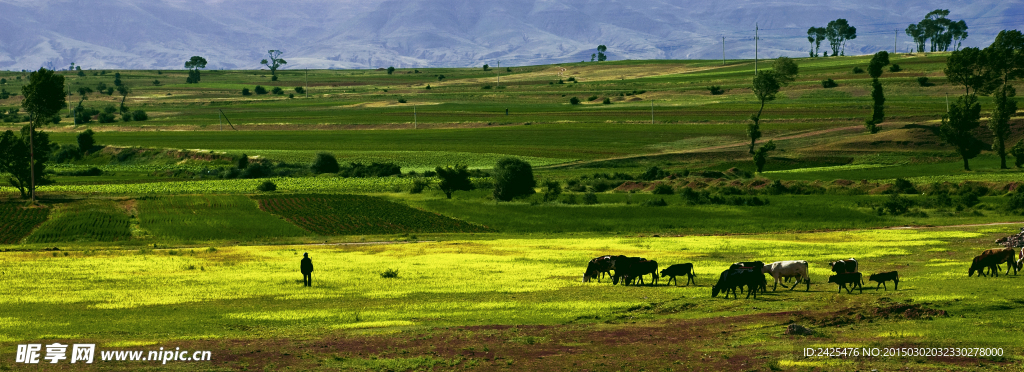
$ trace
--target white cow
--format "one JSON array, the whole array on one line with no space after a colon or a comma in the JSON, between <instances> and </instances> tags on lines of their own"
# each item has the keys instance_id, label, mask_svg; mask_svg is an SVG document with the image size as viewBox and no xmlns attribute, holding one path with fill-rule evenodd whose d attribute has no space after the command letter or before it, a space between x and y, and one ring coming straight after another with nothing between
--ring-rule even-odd
<instances>
[{"instance_id":1,"label":"white cow","mask_svg":"<svg viewBox=\"0 0 1024 372\"><path fill-rule=\"evenodd\" d=\"M775 281L774 292L779 284L786 288L795 289L796 285L803 281L807 282L807 289L809 292L810 282L808 272L808 262L803 260L796 260L792 261L780 261L767 264L761 269L762 273L766 273L771 275ZM791 288L781 283L782 278L787 278L792 277L797 278L797 281Z\"/></svg>"}]
</instances>

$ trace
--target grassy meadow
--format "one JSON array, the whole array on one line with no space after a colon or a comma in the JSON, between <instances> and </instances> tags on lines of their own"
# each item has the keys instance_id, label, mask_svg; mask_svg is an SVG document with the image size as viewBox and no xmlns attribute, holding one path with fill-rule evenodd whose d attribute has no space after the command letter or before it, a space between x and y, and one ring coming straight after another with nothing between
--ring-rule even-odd
<instances>
[{"instance_id":1,"label":"grassy meadow","mask_svg":"<svg viewBox=\"0 0 1024 372\"><path fill-rule=\"evenodd\" d=\"M267 71L203 71L200 84L185 84L186 70L91 70L63 72L73 93L68 102L97 110L120 104L122 96L98 92L101 83L111 87L116 73L131 90L124 104L148 113L149 120L75 124L70 116L44 128L54 146L33 206L11 185L0 189L0 371L23 369L10 358L19 343L96 343L101 350L213 350L213 362L105 362L61 368L103 370L368 370L811 371L900 370L931 371L1020 370L1020 276L966 277L972 258L1024 225L1021 168L1000 169L998 155L984 150L965 172L959 155L936 134L947 102L963 92L943 74L948 53L891 55L901 70L881 75L887 101L879 134L866 133L863 122L871 114L870 77L852 70L866 67L870 56L795 59L801 74L765 107L758 144L776 143L762 173L755 173L745 126L759 105L750 89L754 61L617 61L517 67L374 70L279 70L276 82ZM711 287L724 268L737 261L809 260L812 286L768 292L755 299L711 298ZM617 286L580 282L588 260L609 253L656 259L661 267L692 261L698 274L696 285ZM1003 347L1007 354L997 357L804 358L803 347ZM866 283L863 293L846 294L827 282L829 261L857 257L864 274L898 270L902 279L898 291ZM537 193L502 203L494 197L493 165L508 156L531 163ZM1 129L19 130L28 118L16 112L27 73L0 72L12 97L0 101ZM319 153L331 153L342 167L391 163L399 174L361 177L342 172L314 173L310 165ZM445 197L433 169L467 164L474 188ZM314 260L313 288L303 288L298 262L306 251ZM986 124L993 98L981 96L983 125L973 134L991 144ZM1008 148L1024 137L1020 112L1012 120ZM96 146L79 150L77 135L93 129ZM790 323L809 327L810 335L783 334ZM283 94L241 94L258 86ZM833 79L839 86L823 88L824 79ZM268 181L276 191L257 191Z\"/></svg>"}]
</instances>

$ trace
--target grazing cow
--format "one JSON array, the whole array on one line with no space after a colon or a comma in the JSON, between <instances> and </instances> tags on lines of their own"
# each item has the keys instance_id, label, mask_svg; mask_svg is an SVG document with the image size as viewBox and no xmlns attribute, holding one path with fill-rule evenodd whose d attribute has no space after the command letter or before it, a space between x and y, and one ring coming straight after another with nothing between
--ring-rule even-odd
<instances>
[{"instance_id":1,"label":"grazing cow","mask_svg":"<svg viewBox=\"0 0 1024 372\"><path fill-rule=\"evenodd\" d=\"M743 269L752 270L758 272L762 272L764 266L764 262L760 261L753 261L751 262L738 262L731 265L729 269ZM764 279L765 285L756 287L755 289L759 289L763 292L766 292L766 281ZM743 292L742 286L740 289L741 293Z\"/></svg>"},{"instance_id":2,"label":"grazing cow","mask_svg":"<svg viewBox=\"0 0 1024 372\"><path fill-rule=\"evenodd\" d=\"M898 290L899 276L897 271L892 271L890 272L876 273L869 276L869 281L873 281L879 283L878 286L883 286L887 291L887 286L885 286L885 282L890 281L894 281L894 286L895 290Z\"/></svg>"},{"instance_id":3,"label":"grazing cow","mask_svg":"<svg viewBox=\"0 0 1024 372\"><path fill-rule=\"evenodd\" d=\"M969 270L969 278L977 270L980 276L985 276L984 269L990 268L994 276L998 277L999 265L1007 262L1008 266L1006 273L1008 276L1011 266L1016 276L1018 272L1017 264L1014 263L1016 257L1014 249L1010 248L1004 248L1000 249L991 249L983 251L981 255L975 257Z\"/></svg>"},{"instance_id":4,"label":"grazing cow","mask_svg":"<svg viewBox=\"0 0 1024 372\"><path fill-rule=\"evenodd\" d=\"M643 280L643 276L650 274L650 285L657 285L657 261L647 260L643 260L633 264L628 267L624 268L622 276L623 277L624 285L628 285L632 284L634 280L640 279L640 284L644 284ZM619 270L615 270L615 274L618 275ZM614 283L614 278L612 278L612 283Z\"/></svg>"},{"instance_id":5,"label":"grazing cow","mask_svg":"<svg viewBox=\"0 0 1024 372\"><path fill-rule=\"evenodd\" d=\"M843 273L830 276L827 283L834 283L839 285L839 293L841 293L842 289L847 289L848 293L852 293L852 289L859 288L861 293L863 293L862 282L863 284L862 274L858 272L851 273ZM846 284L852 284L848 289Z\"/></svg>"},{"instance_id":6,"label":"grazing cow","mask_svg":"<svg viewBox=\"0 0 1024 372\"><path fill-rule=\"evenodd\" d=\"M599 281L606 275L611 276L611 272L615 267L615 260L613 256L602 256L593 259L589 262L583 277L583 282L585 283L596 277Z\"/></svg>"},{"instance_id":7,"label":"grazing cow","mask_svg":"<svg viewBox=\"0 0 1024 372\"><path fill-rule=\"evenodd\" d=\"M757 295L756 289L764 285L765 279L762 273L747 269L730 269L722 272L718 281L712 288L712 297L716 297L721 292L725 292L725 298L727 298L730 290L735 298L739 298L736 292L736 287L741 287L746 286L748 289L746 299L753 293L755 300Z\"/></svg>"},{"instance_id":8,"label":"grazing cow","mask_svg":"<svg viewBox=\"0 0 1024 372\"><path fill-rule=\"evenodd\" d=\"M679 285L675 277L678 276L687 275L687 287L692 282L696 284L694 279L696 275L693 271L693 263L686 263L684 264L680 264L672 265L660 272L662 278L669 276L668 284L672 283L672 281L676 281L676 285Z\"/></svg>"},{"instance_id":9,"label":"grazing cow","mask_svg":"<svg viewBox=\"0 0 1024 372\"><path fill-rule=\"evenodd\" d=\"M858 272L858 263L855 258L851 258L847 260L842 260L834 261L829 263L831 270L837 274Z\"/></svg>"},{"instance_id":10,"label":"grazing cow","mask_svg":"<svg viewBox=\"0 0 1024 372\"><path fill-rule=\"evenodd\" d=\"M785 288L795 289L796 285L802 282L807 282L807 291L809 291L810 283L808 272L808 262L803 260L798 260L794 261L783 261L775 262L765 265L760 272L766 273L772 276L775 282L773 289L774 292L780 284ZM787 278L792 277L798 280L791 288L779 282L783 277Z\"/></svg>"}]
</instances>

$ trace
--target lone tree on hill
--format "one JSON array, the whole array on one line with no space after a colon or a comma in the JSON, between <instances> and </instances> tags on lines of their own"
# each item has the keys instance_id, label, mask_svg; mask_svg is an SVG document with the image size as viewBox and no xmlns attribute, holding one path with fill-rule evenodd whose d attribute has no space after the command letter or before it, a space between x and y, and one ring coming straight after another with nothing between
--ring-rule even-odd
<instances>
[{"instance_id":1,"label":"lone tree on hill","mask_svg":"<svg viewBox=\"0 0 1024 372\"><path fill-rule=\"evenodd\" d=\"M607 47L604 45L599 45L597 48L598 53L597 54L597 61L599 62L604 61L607 59L607 55L604 53L607 51Z\"/></svg>"},{"instance_id":2,"label":"lone tree on hill","mask_svg":"<svg viewBox=\"0 0 1024 372\"><path fill-rule=\"evenodd\" d=\"M1017 112L1017 103L1014 97L1016 92L1010 81L1024 77L1024 34L1017 30L1003 30L997 36L994 42L988 47L983 50L988 64L995 78L1002 86L996 90L994 100L995 106L987 125L993 134L993 150L997 152L1000 157L1001 169L1007 169L1006 158L1007 154L1006 143L1010 134L1009 120Z\"/></svg>"},{"instance_id":3,"label":"lone tree on hill","mask_svg":"<svg viewBox=\"0 0 1024 372\"><path fill-rule=\"evenodd\" d=\"M534 194L536 183L532 171L532 166L528 163L520 159L514 158L503 158L496 163L492 177L495 182L495 188L493 194L496 200L509 201L515 198L527 196Z\"/></svg>"},{"instance_id":4,"label":"lone tree on hill","mask_svg":"<svg viewBox=\"0 0 1024 372\"><path fill-rule=\"evenodd\" d=\"M439 189L446 194L447 199L451 199L454 191L469 191L474 189L474 186L470 180L470 174L466 165L456 165L454 168L450 166L443 167L436 167L435 172L440 180Z\"/></svg>"},{"instance_id":5,"label":"lone tree on hill","mask_svg":"<svg viewBox=\"0 0 1024 372\"><path fill-rule=\"evenodd\" d=\"M54 116L59 114L66 103L64 91L64 77L44 68L40 68L38 71L30 74L28 84L22 87L22 93L23 97L22 106L31 117L30 124L27 131L29 146L30 182L31 201L35 202L35 189L37 176L41 178L45 160L49 152L48 145L48 136L40 132L40 144L45 144L47 148L40 148L41 155L38 163L35 154L35 147L36 141L33 139L36 125L44 125L52 121ZM25 133L23 128L23 138Z\"/></svg>"},{"instance_id":6,"label":"lone tree on hill","mask_svg":"<svg viewBox=\"0 0 1024 372\"><path fill-rule=\"evenodd\" d=\"M263 59L260 63L267 66L272 72L272 76L276 76L276 70L281 66L288 63L283 59L279 58L283 51L277 50L268 50L269 59Z\"/></svg>"},{"instance_id":7,"label":"lone tree on hill","mask_svg":"<svg viewBox=\"0 0 1024 372\"><path fill-rule=\"evenodd\" d=\"M187 79L186 78L186 83L192 84L193 83L199 83L201 78L199 70L206 67L208 61L204 58L199 56L192 56L191 59L185 62L184 66L189 69L189 75Z\"/></svg>"},{"instance_id":8,"label":"lone tree on hill","mask_svg":"<svg viewBox=\"0 0 1024 372\"><path fill-rule=\"evenodd\" d=\"M827 34L826 32L826 28L822 27L810 27L807 32L808 37L808 41L812 44L812 48L809 54L812 57L817 57L820 47L821 42L826 39Z\"/></svg>"},{"instance_id":9,"label":"lone tree on hill","mask_svg":"<svg viewBox=\"0 0 1024 372\"><path fill-rule=\"evenodd\" d=\"M883 89L878 79L882 75L884 67L890 64L888 51L880 51L875 54L869 63L868 70L869 74L872 78L872 87L871 96L873 100L873 107L872 117L866 120L865 124L871 134L878 133L877 124L884 122L884 107L885 99Z\"/></svg>"},{"instance_id":10,"label":"lone tree on hill","mask_svg":"<svg viewBox=\"0 0 1024 372\"><path fill-rule=\"evenodd\" d=\"M396 69L392 66L391 66L387 68L387 73L388 75L392 75Z\"/></svg>"},{"instance_id":11,"label":"lone tree on hill","mask_svg":"<svg viewBox=\"0 0 1024 372\"><path fill-rule=\"evenodd\" d=\"M856 38L856 27L850 26L847 20L841 18L829 22L825 29L826 33L826 37L830 43L833 57L845 55L845 42Z\"/></svg>"},{"instance_id":12,"label":"lone tree on hill","mask_svg":"<svg viewBox=\"0 0 1024 372\"><path fill-rule=\"evenodd\" d=\"M759 101L760 105L758 112L750 116L751 123L747 125L747 134L751 141L749 148L749 153L754 155L754 149L756 142L762 135L760 130L759 123L764 108L766 103L775 99L777 94L781 88L794 80L799 71L798 67L793 60L787 57L780 57L774 62L772 70L765 70L759 71L753 80L752 90Z\"/></svg>"}]
</instances>

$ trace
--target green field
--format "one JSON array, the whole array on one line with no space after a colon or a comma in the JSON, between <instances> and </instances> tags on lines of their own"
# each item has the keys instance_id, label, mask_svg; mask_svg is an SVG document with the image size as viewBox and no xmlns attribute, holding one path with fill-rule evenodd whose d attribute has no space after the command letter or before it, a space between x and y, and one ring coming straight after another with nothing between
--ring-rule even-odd
<instances>
[{"instance_id":1,"label":"green field","mask_svg":"<svg viewBox=\"0 0 1024 372\"><path fill-rule=\"evenodd\" d=\"M972 258L1024 227L1024 170L1000 168L998 155L984 150L964 172L961 158L937 133L947 103L964 92L943 74L949 53L891 55L902 71L882 73L886 117L876 134L867 133L863 120L871 115L870 77L851 70L866 67L870 56L795 59L800 75L765 107L758 144L775 143L762 173L755 173L746 128L759 105L750 89L754 61L619 61L502 68L500 86L493 71L470 68L308 71L308 97L294 88L307 86L305 71L279 70L276 82L264 71L203 71L200 84L185 84L185 71L85 71L85 76L65 75L72 90L112 83L114 72L132 89L125 105L148 112L147 121L74 124L69 116L44 128L64 161L48 161L34 207L12 185L0 188L0 370L21 370L10 358L18 344L95 342L101 350L212 350L212 363L104 362L74 369L117 370L362 370L817 371L896 370L933 371L1020 370L1020 276L967 277ZM710 288L724 268L737 261L809 260L812 288L769 292L754 299L711 298ZM609 253L656 259L661 267L690 261L696 265L697 286L618 286L580 281L588 260ZM1006 355L973 357L804 358L805 347L1002 347ZM864 274L899 270L899 292L866 285L863 293L836 293L827 262L856 256ZM495 163L509 156L531 163L537 193L507 202L495 200ZM382 177L317 172L311 165L318 153L332 154L342 166L392 162L401 172ZM467 164L473 188L445 197L434 168ZM98 109L120 103L120 96L89 92L84 107ZM983 143L993 142L986 124L993 98L981 96L982 126L973 132ZM314 262L313 288L303 288L298 262L307 251ZM1021 112L1011 118L1008 148L1024 138ZM86 128L95 131L96 146L84 152L72 146ZM2 72L8 92L19 92L27 74ZM6 115L0 129L20 130L28 116ZM284 95L240 95L256 86L284 88ZM805 336L783 334L794 322L813 330ZM21 105L21 95L0 101L3 113ZM839 87L823 88L820 81L832 78ZM725 94L711 95L710 85L721 86ZM268 181L276 191L257 191Z\"/></svg>"}]
</instances>

